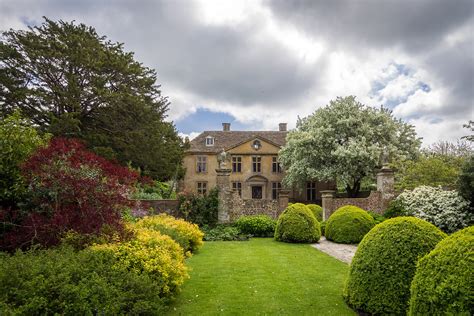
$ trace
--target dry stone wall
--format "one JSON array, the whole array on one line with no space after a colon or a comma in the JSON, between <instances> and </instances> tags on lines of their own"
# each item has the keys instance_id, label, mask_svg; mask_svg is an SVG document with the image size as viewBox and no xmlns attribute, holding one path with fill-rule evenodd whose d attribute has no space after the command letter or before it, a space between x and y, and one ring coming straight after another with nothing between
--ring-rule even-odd
<instances>
[{"instance_id":1,"label":"dry stone wall","mask_svg":"<svg viewBox=\"0 0 474 316\"><path fill-rule=\"evenodd\" d=\"M267 215L275 219L280 215L283 210L281 209L280 204L278 200L270 200L262 199L258 200L254 199L241 199L237 192L233 192L231 197L228 201L228 222L235 222L238 218L242 216L255 215Z\"/></svg>"}]
</instances>

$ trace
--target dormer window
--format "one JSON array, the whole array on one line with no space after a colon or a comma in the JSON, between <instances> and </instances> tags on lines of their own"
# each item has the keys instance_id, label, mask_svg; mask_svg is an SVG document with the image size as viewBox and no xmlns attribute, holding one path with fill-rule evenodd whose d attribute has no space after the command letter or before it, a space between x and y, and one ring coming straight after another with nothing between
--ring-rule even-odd
<instances>
[{"instance_id":1,"label":"dormer window","mask_svg":"<svg viewBox=\"0 0 474 316\"><path fill-rule=\"evenodd\" d=\"M211 136L207 136L205 140L205 142L206 146L214 146L214 137Z\"/></svg>"}]
</instances>

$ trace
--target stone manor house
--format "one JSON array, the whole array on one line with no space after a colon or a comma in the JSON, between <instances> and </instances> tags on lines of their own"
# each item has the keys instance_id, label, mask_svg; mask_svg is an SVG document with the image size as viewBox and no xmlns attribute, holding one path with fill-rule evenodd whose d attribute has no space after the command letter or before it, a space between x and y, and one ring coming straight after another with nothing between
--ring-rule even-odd
<instances>
[{"instance_id":1,"label":"stone manor house","mask_svg":"<svg viewBox=\"0 0 474 316\"><path fill-rule=\"evenodd\" d=\"M304 189L282 188L282 183L284 172L278 162L278 153L281 147L285 145L287 133L287 123L279 123L279 129L275 131L231 131L230 123L222 123L223 131L205 131L190 142L190 147L186 152L184 159L184 165L186 173L180 188L189 191L204 194L217 185L217 174L216 169L220 169L219 159L225 151L225 165L230 171L229 180L232 191L237 192L242 200L278 200L279 194L282 189L288 192L289 200L293 202L314 203L321 204L321 190L335 190L335 183L313 181L307 182Z\"/></svg>"}]
</instances>

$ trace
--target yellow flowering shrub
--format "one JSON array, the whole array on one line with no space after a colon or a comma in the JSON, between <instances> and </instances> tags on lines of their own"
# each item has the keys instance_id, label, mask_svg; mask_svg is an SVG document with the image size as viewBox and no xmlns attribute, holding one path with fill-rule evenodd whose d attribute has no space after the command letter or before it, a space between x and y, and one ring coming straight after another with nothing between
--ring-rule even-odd
<instances>
[{"instance_id":1,"label":"yellow flowering shrub","mask_svg":"<svg viewBox=\"0 0 474 316\"><path fill-rule=\"evenodd\" d=\"M97 245L92 246L91 249L95 251L103 251L113 253L116 259L116 268L131 270L138 273L144 273L151 277L159 285L160 291L160 296L165 297L172 296L189 276L187 272L187 268L184 263L184 256L182 247L171 238L157 231L141 228L135 228L135 237L129 241L120 243Z\"/></svg>"},{"instance_id":2,"label":"yellow flowering shrub","mask_svg":"<svg viewBox=\"0 0 474 316\"><path fill-rule=\"evenodd\" d=\"M189 256L191 252L195 252L202 246L204 233L199 228L196 224L193 224L182 219L178 219L172 216L165 214L158 215L144 217L135 224L136 227L149 229L160 232L173 238L176 242L180 244L187 256Z\"/></svg>"}]
</instances>

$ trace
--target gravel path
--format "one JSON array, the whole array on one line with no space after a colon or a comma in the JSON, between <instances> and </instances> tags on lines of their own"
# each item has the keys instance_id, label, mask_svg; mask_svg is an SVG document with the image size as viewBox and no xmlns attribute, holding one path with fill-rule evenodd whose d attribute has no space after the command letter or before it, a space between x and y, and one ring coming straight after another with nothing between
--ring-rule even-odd
<instances>
[{"instance_id":1,"label":"gravel path","mask_svg":"<svg viewBox=\"0 0 474 316\"><path fill-rule=\"evenodd\" d=\"M357 248L357 245L349 244L340 244L329 241L323 236L322 236L318 243L312 244L311 246L337 259L346 263L350 264Z\"/></svg>"}]
</instances>

